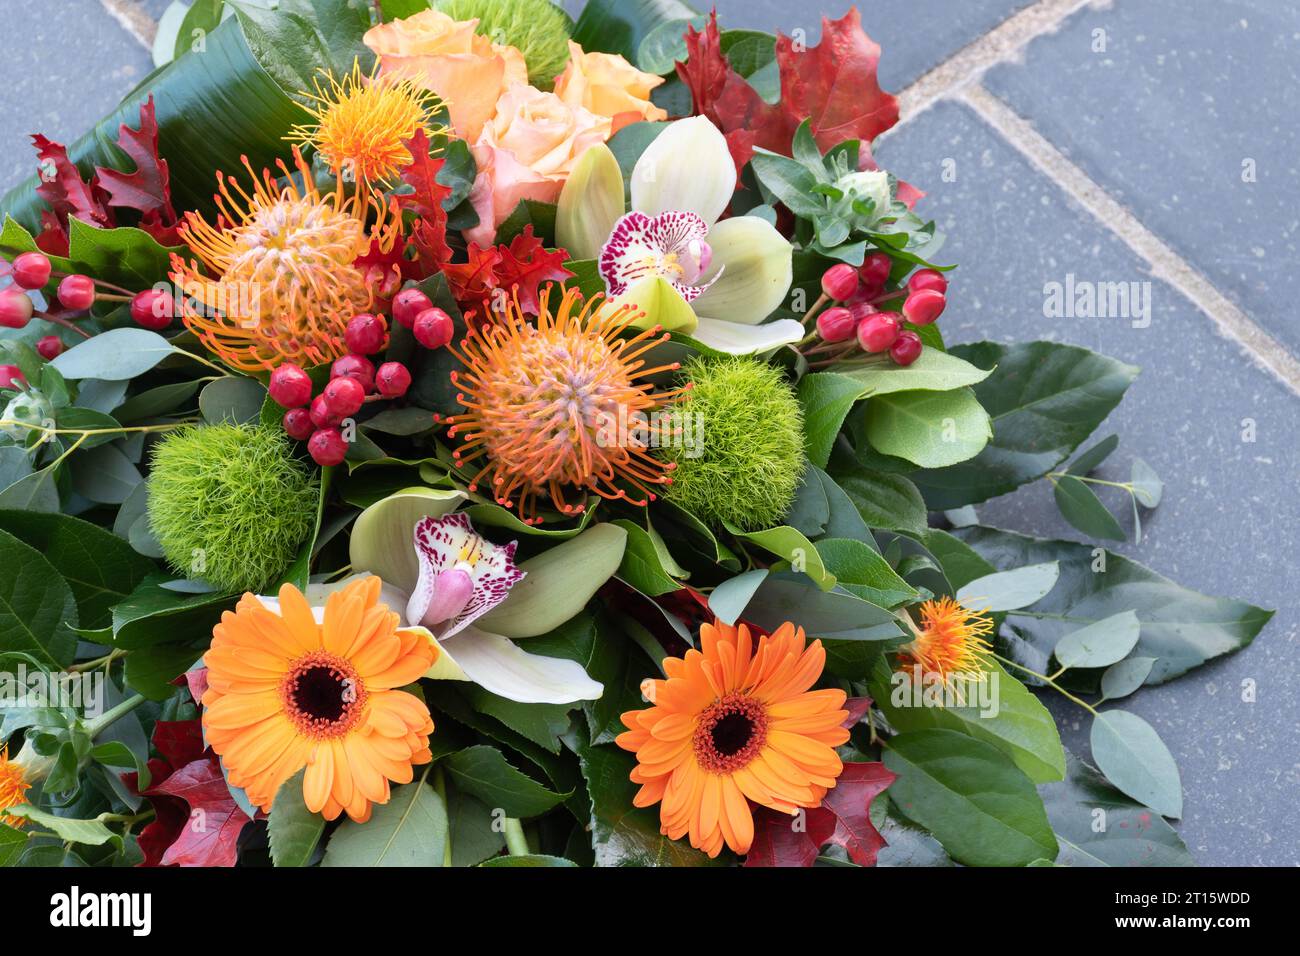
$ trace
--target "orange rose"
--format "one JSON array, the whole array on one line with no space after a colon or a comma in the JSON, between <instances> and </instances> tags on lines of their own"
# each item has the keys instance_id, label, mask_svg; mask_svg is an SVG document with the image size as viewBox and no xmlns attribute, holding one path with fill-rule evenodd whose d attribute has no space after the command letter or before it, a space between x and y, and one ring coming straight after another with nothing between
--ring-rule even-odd
<instances>
[{"instance_id":1,"label":"orange rose","mask_svg":"<svg viewBox=\"0 0 1300 956\"><path fill-rule=\"evenodd\" d=\"M488 38L474 33L478 20L455 21L445 13L431 9L410 17L375 26L364 34L364 43L379 56L382 71L411 77L418 85L435 92L447 103L452 127L458 135L470 142L475 141L494 112L499 97L515 83L527 83L527 70L523 56L515 47L495 44Z\"/></svg>"},{"instance_id":2,"label":"orange rose","mask_svg":"<svg viewBox=\"0 0 1300 956\"><path fill-rule=\"evenodd\" d=\"M580 106L572 107L553 93L542 92L528 85L516 84L500 99L495 115L472 148L478 171L470 199L480 218L479 225L465 234L467 239L485 246L492 242L498 224L509 216L523 198L554 203L577 158L589 147L603 142L611 135L611 121Z\"/></svg>"},{"instance_id":3,"label":"orange rose","mask_svg":"<svg viewBox=\"0 0 1300 956\"><path fill-rule=\"evenodd\" d=\"M664 82L663 78L636 69L621 55L597 52L585 53L577 43L569 40L570 60L555 84L555 93L569 105L583 107L594 113L611 119L613 133L632 122L646 120L657 121L667 119L667 112L650 101L650 92Z\"/></svg>"}]
</instances>

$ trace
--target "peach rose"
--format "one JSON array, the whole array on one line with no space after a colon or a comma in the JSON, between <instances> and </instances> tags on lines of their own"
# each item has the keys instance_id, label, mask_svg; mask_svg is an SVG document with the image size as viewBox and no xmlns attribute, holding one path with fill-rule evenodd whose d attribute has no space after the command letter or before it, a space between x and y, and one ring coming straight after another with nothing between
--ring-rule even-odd
<instances>
[{"instance_id":1,"label":"peach rose","mask_svg":"<svg viewBox=\"0 0 1300 956\"><path fill-rule=\"evenodd\" d=\"M367 31L363 38L366 45L379 56L382 71L411 77L418 85L435 92L447 103L451 124L457 134L471 143L477 140L484 126L493 115L499 97L515 83L527 83L527 69L521 52L516 47L495 44L488 38L474 33L479 20L456 21L441 11L430 9L413 16L378 25Z\"/></svg>"},{"instance_id":2,"label":"peach rose","mask_svg":"<svg viewBox=\"0 0 1300 956\"><path fill-rule=\"evenodd\" d=\"M569 41L570 59L555 85L555 93L569 105L583 107L594 113L611 119L613 133L632 122L646 120L657 121L667 119L667 112L650 101L651 91L664 82L664 78L637 70L621 55L598 52L587 53L576 43Z\"/></svg>"},{"instance_id":3,"label":"peach rose","mask_svg":"<svg viewBox=\"0 0 1300 956\"><path fill-rule=\"evenodd\" d=\"M553 93L544 92L523 84L516 84L499 101L496 113L472 148L478 171L470 199L481 220L478 226L465 232L466 239L485 246L493 242L498 224L510 215L522 199L555 202L578 157L591 146L604 142L610 136L611 121L580 106L572 107Z\"/></svg>"}]
</instances>

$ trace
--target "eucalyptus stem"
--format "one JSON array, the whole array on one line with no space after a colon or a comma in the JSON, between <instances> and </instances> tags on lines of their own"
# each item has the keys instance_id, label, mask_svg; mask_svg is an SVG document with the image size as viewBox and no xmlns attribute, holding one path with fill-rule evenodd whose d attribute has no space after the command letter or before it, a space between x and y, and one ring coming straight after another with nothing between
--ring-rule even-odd
<instances>
[{"instance_id":1,"label":"eucalyptus stem","mask_svg":"<svg viewBox=\"0 0 1300 956\"><path fill-rule=\"evenodd\" d=\"M525 856L531 854L523 829L521 821L516 818L505 818L503 828L507 849L512 856Z\"/></svg>"},{"instance_id":2,"label":"eucalyptus stem","mask_svg":"<svg viewBox=\"0 0 1300 956\"><path fill-rule=\"evenodd\" d=\"M1064 670L1058 671L1056 675L1050 676L1039 673L997 653L991 655L1000 662L1006 664L1043 681L1065 697L1096 716L1098 712L1093 706L1061 687L1053 678L1061 675Z\"/></svg>"}]
</instances>

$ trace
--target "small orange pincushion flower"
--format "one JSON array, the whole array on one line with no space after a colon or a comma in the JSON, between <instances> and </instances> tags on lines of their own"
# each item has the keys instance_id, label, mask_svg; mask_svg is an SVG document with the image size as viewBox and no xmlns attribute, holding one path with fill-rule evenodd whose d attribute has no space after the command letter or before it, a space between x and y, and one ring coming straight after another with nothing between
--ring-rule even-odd
<instances>
[{"instance_id":1,"label":"small orange pincushion flower","mask_svg":"<svg viewBox=\"0 0 1300 956\"><path fill-rule=\"evenodd\" d=\"M374 296L362 271L353 264L375 244L384 252L391 250L401 228L400 219L387 215L389 208L377 202L378 219L368 230L365 221L370 207L344 195L341 187L322 197L316 189L310 169L295 146L294 161L301 185L282 161L276 162L285 182L277 185L267 169L259 180L245 156L242 161L253 181L251 195L231 177L218 173L219 193L215 198L220 214L214 226L193 211L187 213L179 235L204 265L171 255L172 278L199 307L186 303L182 317L185 325L230 366L246 372L273 367L286 360L304 367L329 362L347 352L343 334L351 316L370 309Z\"/></svg>"},{"instance_id":2,"label":"small orange pincushion flower","mask_svg":"<svg viewBox=\"0 0 1300 956\"><path fill-rule=\"evenodd\" d=\"M654 706L621 715L627 730L615 742L638 757L630 780L642 785L633 803L640 808L660 802L661 832L675 840L689 833L691 845L716 858L724 843L738 854L748 853L754 833L750 802L794 815L800 807L817 808L844 768L834 748L848 740L844 691L836 689L809 690L822 674L826 656L820 640L806 646L804 631L788 622L754 645L748 626L732 627L719 622L701 627L700 649L663 661L667 680L646 681L646 694Z\"/></svg>"},{"instance_id":3,"label":"small orange pincushion flower","mask_svg":"<svg viewBox=\"0 0 1300 956\"><path fill-rule=\"evenodd\" d=\"M23 765L8 759L7 746L0 748L0 824L21 828L24 822L23 818L7 815L3 811L26 802L25 792L31 787L26 779Z\"/></svg>"},{"instance_id":4,"label":"small orange pincushion flower","mask_svg":"<svg viewBox=\"0 0 1300 956\"><path fill-rule=\"evenodd\" d=\"M921 622L919 627L914 626L915 638L900 649L897 670L908 670L919 665L922 674L937 674L945 684L956 675L968 676L982 675L987 666L991 646L987 639L993 630L993 621L985 614L968 609L951 597L923 602L920 611Z\"/></svg>"},{"instance_id":5,"label":"small orange pincushion flower","mask_svg":"<svg viewBox=\"0 0 1300 956\"><path fill-rule=\"evenodd\" d=\"M303 789L306 806L332 820L344 812L360 823L369 819L373 805L388 802L391 782L408 783L413 779L412 765L431 761L427 738L434 728L427 706L413 694L397 689L426 674L439 652L424 629L399 629L399 616L379 601L381 579L368 575L331 594L319 620L299 590L287 584L280 589L278 602L244 594L233 612L224 612L206 656L208 688L203 697L203 727L208 743L220 757L233 785L244 788L253 804L269 812L280 785L306 766Z\"/></svg>"},{"instance_id":6,"label":"small orange pincushion flower","mask_svg":"<svg viewBox=\"0 0 1300 956\"><path fill-rule=\"evenodd\" d=\"M539 523L536 511L539 499L547 497L564 516L583 513L588 492L642 506L656 497L651 488L669 483L672 466L650 455L650 445L664 442L671 431L647 414L684 392L684 388L653 392L647 376L680 368L678 363L647 369L639 357L670 336L655 327L626 338L620 337L639 314L633 307L611 308L596 296L578 310L582 295L577 289L566 289L557 310L549 309L549 288L542 293L536 325L527 322L517 300L494 312L494 323L471 328L457 355L466 371L451 373L466 413L451 418L450 436L461 435L465 440L453 456L460 467L482 460L468 487L474 492L485 481L497 503L516 508L525 521Z\"/></svg>"},{"instance_id":7,"label":"small orange pincushion flower","mask_svg":"<svg viewBox=\"0 0 1300 956\"><path fill-rule=\"evenodd\" d=\"M315 103L308 108L316 123L295 126L288 138L303 146L312 146L336 174L357 183L364 194L374 184L384 184L393 180L401 168L412 163L412 157L405 143L421 128L429 135L445 132L445 127L428 127L428 116L442 105L434 92L417 87L411 79L390 73L378 74L378 64L369 76L363 74L355 59L352 70L340 80L328 74L326 85L317 80L314 93L302 93Z\"/></svg>"}]
</instances>

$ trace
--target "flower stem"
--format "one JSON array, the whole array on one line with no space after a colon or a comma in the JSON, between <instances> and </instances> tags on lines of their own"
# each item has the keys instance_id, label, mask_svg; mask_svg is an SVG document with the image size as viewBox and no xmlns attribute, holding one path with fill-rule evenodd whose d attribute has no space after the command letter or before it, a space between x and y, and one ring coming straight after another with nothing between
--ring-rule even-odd
<instances>
[{"instance_id":1,"label":"flower stem","mask_svg":"<svg viewBox=\"0 0 1300 956\"><path fill-rule=\"evenodd\" d=\"M91 338L91 333L65 318L41 311L34 312L35 317L43 320L66 328L85 338Z\"/></svg>"},{"instance_id":2,"label":"flower stem","mask_svg":"<svg viewBox=\"0 0 1300 956\"><path fill-rule=\"evenodd\" d=\"M525 856L531 853L520 820L516 818L504 818L503 829L507 848L511 856Z\"/></svg>"},{"instance_id":3,"label":"flower stem","mask_svg":"<svg viewBox=\"0 0 1300 956\"><path fill-rule=\"evenodd\" d=\"M1095 708L1081 699L1062 688L1053 678L1030 669L1012 660L996 653L991 655L1000 662L1006 664L1043 681L1065 697L1096 716L1097 712ZM1061 672L1059 670L1055 676L1059 676Z\"/></svg>"},{"instance_id":4,"label":"flower stem","mask_svg":"<svg viewBox=\"0 0 1300 956\"><path fill-rule=\"evenodd\" d=\"M93 738L117 720L145 702L145 696L137 694L124 700L86 725L86 732L90 738Z\"/></svg>"}]
</instances>

